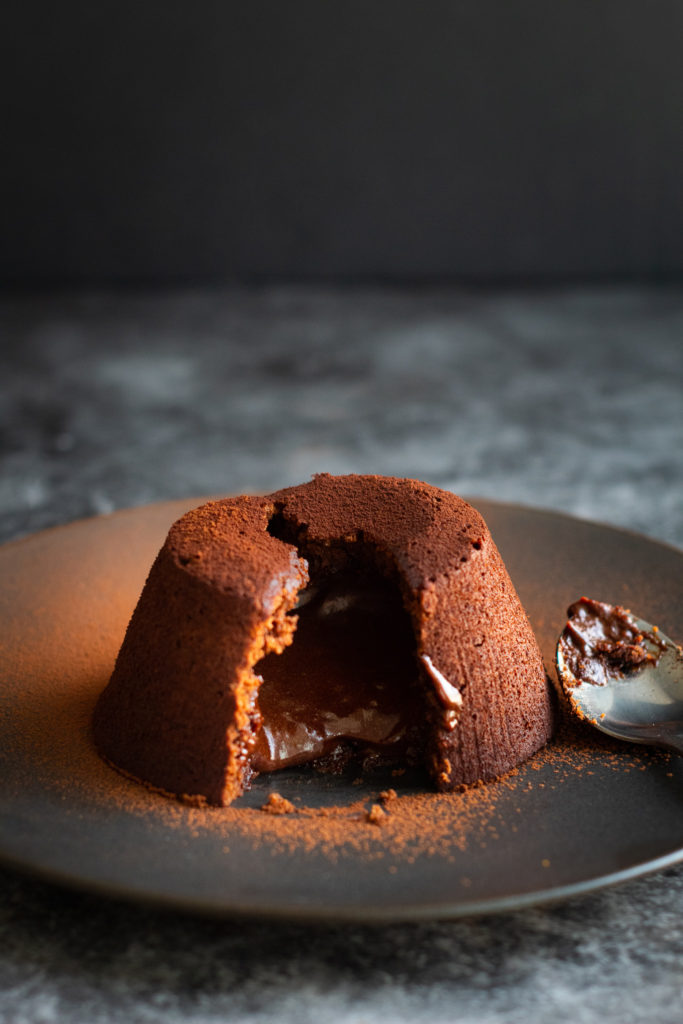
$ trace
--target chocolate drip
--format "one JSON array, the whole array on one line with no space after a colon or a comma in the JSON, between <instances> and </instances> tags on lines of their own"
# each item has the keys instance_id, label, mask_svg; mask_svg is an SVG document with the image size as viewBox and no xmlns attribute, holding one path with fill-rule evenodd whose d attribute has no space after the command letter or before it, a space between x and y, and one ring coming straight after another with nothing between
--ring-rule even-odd
<instances>
[{"instance_id":1,"label":"chocolate drip","mask_svg":"<svg viewBox=\"0 0 683 1024\"><path fill-rule=\"evenodd\" d=\"M412 627L395 587L378 578L359 584L358 579L342 573L305 590L298 608L299 621L293 644L281 654L267 656L258 667L263 680L258 699L262 723L252 755L252 767L259 772L272 771L324 757L350 741L361 755L373 754L392 761L406 756L411 746L420 746L424 717L424 699L419 686Z\"/></svg>"}]
</instances>

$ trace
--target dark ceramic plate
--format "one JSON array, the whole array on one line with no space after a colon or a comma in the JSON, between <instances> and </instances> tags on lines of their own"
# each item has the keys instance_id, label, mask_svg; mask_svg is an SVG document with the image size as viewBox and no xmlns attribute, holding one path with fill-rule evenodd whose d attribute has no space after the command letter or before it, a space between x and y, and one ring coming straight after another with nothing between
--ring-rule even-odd
<instances>
[{"instance_id":1,"label":"dark ceramic plate","mask_svg":"<svg viewBox=\"0 0 683 1024\"><path fill-rule=\"evenodd\" d=\"M106 681L126 625L149 566L171 522L189 506L175 501L62 527L0 548L0 857L9 864L63 882L111 894L219 914L244 913L303 919L341 918L371 921L459 916L519 907L587 891L669 865L683 858L683 760L603 741L587 727L572 733L506 779L464 796L442 797L424 791L421 780L404 776L389 780L399 793L382 826L368 823L364 815L388 781L370 777L357 784L297 770L259 779L251 793L232 809L192 809L148 791L102 764L91 748L88 725L93 703ZM582 594L632 607L677 640L683 639L683 553L635 535L553 513L474 500L489 523L538 636L550 673L554 646L568 604ZM274 789L292 801L300 812L279 819L258 809Z\"/></svg>"}]
</instances>

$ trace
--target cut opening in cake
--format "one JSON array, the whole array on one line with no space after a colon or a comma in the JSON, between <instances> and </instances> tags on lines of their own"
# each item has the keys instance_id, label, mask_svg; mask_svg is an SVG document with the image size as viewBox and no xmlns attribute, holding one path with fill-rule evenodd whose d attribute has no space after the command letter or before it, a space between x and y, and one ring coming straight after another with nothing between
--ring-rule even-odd
<instances>
[{"instance_id":1,"label":"cut opening in cake","mask_svg":"<svg viewBox=\"0 0 683 1024\"><path fill-rule=\"evenodd\" d=\"M251 768L258 772L269 772L310 762L319 770L342 771L351 764L364 766L419 762L424 744L426 694L420 680L413 626L397 582L379 567L377 553L358 536L328 547L307 542L304 528L295 528L276 515L271 521L268 532L289 543L295 543L300 555L309 563L310 583L299 595L297 607L291 612L299 617L292 643L279 654L268 654L254 668L262 680L257 699L261 722L251 757Z\"/></svg>"}]
</instances>

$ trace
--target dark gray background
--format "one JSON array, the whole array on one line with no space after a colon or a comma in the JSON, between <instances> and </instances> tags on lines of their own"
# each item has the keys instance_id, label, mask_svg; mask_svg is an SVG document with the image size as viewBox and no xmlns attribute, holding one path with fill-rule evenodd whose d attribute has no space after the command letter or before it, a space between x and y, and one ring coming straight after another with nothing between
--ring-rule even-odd
<instances>
[{"instance_id":1,"label":"dark gray background","mask_svg":"<svg viewBox=\"0 0 683 1024\"><path fill-rule=\"evenodd\" d=\"M339 278L509 280L605 277L671 278L683 272L683 143L682 6L675 0L348 0L162 2L158 0L101 0L94 4L31 0L6 6L0 53L1 95L8 112L3 121L1 166L4 223L0 243L0 280L10 283L194 282L273 278Z\"/></svg>"}]
</instances>

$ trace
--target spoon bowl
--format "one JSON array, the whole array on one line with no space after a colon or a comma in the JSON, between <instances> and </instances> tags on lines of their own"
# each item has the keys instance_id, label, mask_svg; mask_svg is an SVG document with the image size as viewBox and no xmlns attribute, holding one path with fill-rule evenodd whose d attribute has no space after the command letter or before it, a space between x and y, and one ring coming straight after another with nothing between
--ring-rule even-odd
<instances>
[{"instance_id":1,"label":"spoon bowl","mask_svg":"<svg viewBox=\"0 0 683 1024\"><path fill-rule=\"evenodd\" d=\"M656 662L649 661L624 673L616 669L606 672L601 682L593 682L583 674L577 676L566 654L568 624L558 642L556 652L556 663L559 680L573 710L577 715L610 736L631 742L656 745L683 755L683 652L672 640L647 621L627 613L628 619L643 637L643 644L649 653L656 656ZM648 638L654 635L657 640L656 648Z\"/></svg>"}]
</instances>

